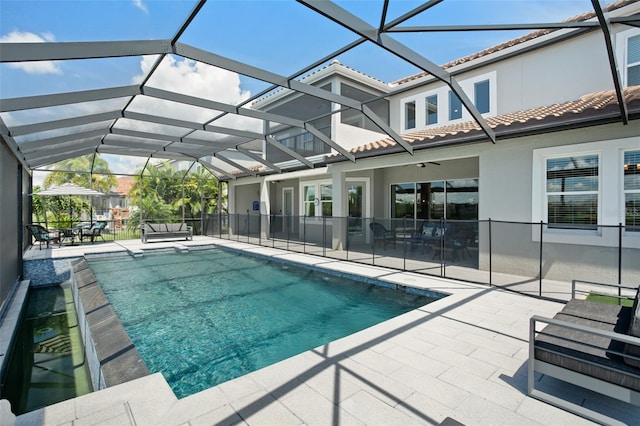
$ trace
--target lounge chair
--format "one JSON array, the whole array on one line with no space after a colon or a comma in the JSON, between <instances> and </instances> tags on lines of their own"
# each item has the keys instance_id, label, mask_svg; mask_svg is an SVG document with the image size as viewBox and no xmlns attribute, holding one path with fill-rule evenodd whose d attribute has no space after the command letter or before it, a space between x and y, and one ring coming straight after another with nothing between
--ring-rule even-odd
<instances>
[{"instance_id":1,"label":"lounge chair","mask_svg":"<svg viewBox=\"0 0 640 426\"><path fill-rule=\"evenodd\" d=\"M92 243L94 242L97 237L101 237L104 242L104 237L102 236L102 232L105 228L108 222L105 221L97 221L89 228L81 229L79 235L81 243L85 237L89 237Z\"/></svg>"},{"instance_id":2,"label":"lounge chair","mask_svg":"<svg viewBox=\"0 0 640 426\"><path fill-rule=\"evenodd\" d=\"M49 242L57 242L59 247L61 246L61 236L59 232L51 232L42 226L35 224L29 224L25 226L35 241L39 242L40 244L39 248L41 249L43 243L46 243L46 247L49 248Z\"/></svg>"},{"instance_id":3,"label":"lounge chair","mask_svg":"<svg viewBox=\"0 0 640 426\"><path fill-rule=\"evenodd\" d=\"M535 373L544 374L605 395L636 405L640 405L640 289L634 287L581 281L592 287L601 286L616 291L633 289L636 293L633 306L630 307L575 298L576 279L572 286L572 298L560 312L552 318L533 316L530 321L528 376L528 394L531 396L602 424L613 424L615 420L588 407L566 400L535 387L537 380ZM548 324L540 331L538 324Z\"/></svg>"},{"instance_id":4,"label":"lounge chair","mask_svg":"<svg viewBox=\"0 0 640 426\"><path fill-rule=\"evenodd\" d=\"M369 224L369 226L373 234L373 245L375 246L376 243L381 244L386 251L387 244L392 244L395 249L396 243L396 239L395 232L387 230L382 224L373 222Z\"/></svg>"}]
</instances>

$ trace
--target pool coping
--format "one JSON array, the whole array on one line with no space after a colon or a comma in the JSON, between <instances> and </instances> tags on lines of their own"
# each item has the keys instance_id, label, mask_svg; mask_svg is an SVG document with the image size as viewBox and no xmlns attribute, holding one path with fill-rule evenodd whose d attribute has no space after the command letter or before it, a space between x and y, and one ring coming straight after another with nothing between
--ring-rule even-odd
<instances>
[{"instance_id":1,"label":"pool coping","mask_svg":"<svg viewBox=\"0 0 640 426\"><path fill-rule=\"evenodd\" d=\"M151 374L99 284L84 258L71 260L71 284L78 317L78 323L82 337L87 365L89 369L94 391L107 388L146 376Z\"/></svg>"}]
</instances>

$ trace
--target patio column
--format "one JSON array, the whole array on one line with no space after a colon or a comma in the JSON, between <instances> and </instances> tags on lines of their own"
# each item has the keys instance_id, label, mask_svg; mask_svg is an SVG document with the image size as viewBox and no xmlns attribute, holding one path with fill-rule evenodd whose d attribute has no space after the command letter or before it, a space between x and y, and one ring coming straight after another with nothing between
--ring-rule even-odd
<instances>
[{"instance_id":1,"label":"patio column","mask_svg":"<svg viewBox=\"0 0 640 426\"><path fill-rule=\"evenodd\" d=\"M260 232L262 240L267 240L269 236L269 216L271 211L270 202L270 182L263 177L260 184L260 216L261 230Z\"/></svg>"},{"instance_id":2,"label":"patio column","mask_svg":"<svg viewBox=\"0 0 640 426\"><path fill-rule=\"evenodd\" d=\"M332 213L333 217L332 222L332 249L337 250L344 250L346 247L347 236L348 208L347 198L346 196L345 173L341 171L334 171L332 174Z\"/></svg>"}]
</instances>

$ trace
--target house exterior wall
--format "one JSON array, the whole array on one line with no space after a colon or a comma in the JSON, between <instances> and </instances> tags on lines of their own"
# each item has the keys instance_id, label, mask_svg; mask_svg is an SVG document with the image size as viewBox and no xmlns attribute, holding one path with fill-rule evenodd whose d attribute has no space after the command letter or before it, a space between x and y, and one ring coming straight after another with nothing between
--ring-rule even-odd
<instances>
[{"instance_id":1,"label":"house exterior wall","mask_svg":"<svg viewBox=\"0 0 640 426\"><path fill-rule=\"evenodd\" d=\"M448 70L460 84L473 102L472 85L469 81L495 73L495 111L488 115L498 115L576 99L585 94L614 88L602 35L598 32L591 32L535 50L465 72L454 68ZM390 119L392 128L400 133L404 133L425 128L423 111L424 107L424 95L440 88L439 95L439 107L444 110L436 127L444 124L448 102L446 95L449 88L439 81L432 81L414 89L390 97L391 110ZM409 130L404 129L403 113L404 103L414 98L417 100L416 110L416 128ZM471 117L465 110L462 121L470 121ZM615 26L617 32L624 31L623 27Z\"/></svg>"}]
</instances>

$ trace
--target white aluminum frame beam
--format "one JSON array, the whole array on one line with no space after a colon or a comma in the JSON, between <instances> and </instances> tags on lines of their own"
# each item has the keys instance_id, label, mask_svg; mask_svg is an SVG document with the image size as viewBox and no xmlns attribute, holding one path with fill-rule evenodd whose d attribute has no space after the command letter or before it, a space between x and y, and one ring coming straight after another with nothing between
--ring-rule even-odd
<instances>
[{"instance_id":1,"label":"white aluminum frame beam","mask_svg":"<svg viewBox=\"0 0 640 426\"><path fill-rule=\"evenodd\" d=\"M213 157L223 162L235 167L244 172L253 176L257 176L258 173L247 168L229 159L222 155L221 156L221 152L213 153Z\"/></svg>"},{"instance_id":2,"label":"white aluminum frame beam","mask_svg":"<svg viewBox=\"0 0 640 426\"><path fill-rule=\"evenodd\" d=\"M31 150L42 148L53 147L67 142L99 136L102 137L108 132L108 128L104 128L100 129L96 129L88 131L74 133L66 135L28 141L17 144L21 151L27 150Z\"/></svg>"},{"instance_id":3,"label":"white aluminum frame beam","mask_svg":"<svg viewBox=\"0 0 640 426\"><path fill-rule=\"evenodd\" d=\"M269 135L265 137L265 141L273 146L278 149L284 152L290 156L304 164L308 167L313 169L315 165L301 155L280 143L273 137L273 136Z\"/></svg>"},{"instance_id":4,"label":"white aluminum frame beam","mask_svg":"<svg viewBox=\"0 0 640 426\"><path fill-rule=\"evenodd\" d=\"M94 150L101 139L100 137L91 137L89 138L85 138L67 141L67 142L54 146L50 146L26 149L22 151L26 158L37 158L49 155L56 155L61 154L70 148L85 147L92 147Z\"/></svg>"},{"instance_id":5,"label":"white aluminum frame beam","mask_svg":"<svg viewBox=\"0 0 640 426\"><path fill-rule=\"evenodd\" d=\"M14 137L51 130L78 126L113 120L121 117L123 113L119 110L113 110L111 111L70 118L30 124L12 127L9 131L9 135Z\"/></svg>"},{"instance_id":6,"label":"white aluminum frame beam","mask_svg":"<svg viewBox=\"0 0 640 426\"><path fill-rule=\"evenodd\" d=\"M65 60L106 58L163 54L172 53L170 40L135 40L131 41L104 41L82 42L52 42L40 43L18 42L3 43L0 52L0 63L42 61L54 61Z\"/></svg>"},{"instance_id":7,"label":"white aluminum frame beam","mask_svg":"<svg viewBox=\"0 0 640 426\"><path fill-rule=\"evenodd\" d=\"M309 123L305 123L305 129L310 133L337 151L352 162L355 163L355 156L347 150L332 140L315 127Z\"/></svg>"},{"instance_id":8,"label":"white aluminum frame beam","mask_svg":"<svg viewBox=\"0 0 640 426\"><path fill-rule=\"evenodd\" d=\"M237 145L236 150L246 156L254 160L259 162L268 167L277 173L281 173L281 168L280 168L271 162L268 161L248 150Z\"/></svg>"},{"instance_id":9,"label":"white aluminum frame beam","mask_svg":"<svg viewBox=\"0 0 640 426\"><path fill-rule=\"evenodd\" d=\"M140 87L136 85L109 88L62 93L46 95L32 96L16 98L0 99L0 112L7 112L64 105L118 98L135 96L140 94Z\"/></svg>"},{"instance_id":10,"label":"white aluminum frame beam","mask_svg":"<svg viewBox=\"0 0 640 426\"><path fill-rule=\"evenodd\" d=\"M236 177L228 172L221 169L201 159L196 160L210 172L216 172L230 179L235 180L236 180Z\"/></svg>"},{"instance_id":11,"label":"white aluminum frame beam","mask_svg":"<svg viewBox=\"0 0 640 426\"><path fill-rule=\"evenodd\" d=\"M27 160L31 168L41 167L45 165L52 164L65 159L77 157L89 154L95 152L95 147L86 147L75 150L67 150L64 154L52 155L48 155L41 157L34 157Z\"/></svg>"}]
</instances>

